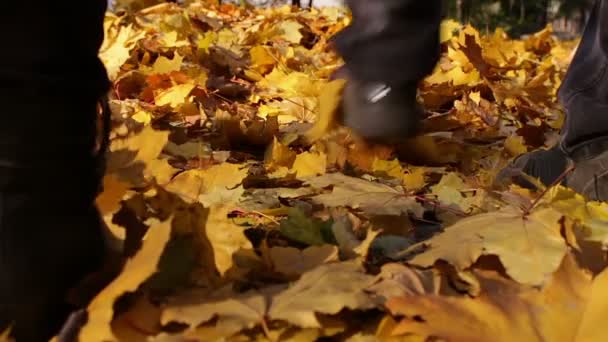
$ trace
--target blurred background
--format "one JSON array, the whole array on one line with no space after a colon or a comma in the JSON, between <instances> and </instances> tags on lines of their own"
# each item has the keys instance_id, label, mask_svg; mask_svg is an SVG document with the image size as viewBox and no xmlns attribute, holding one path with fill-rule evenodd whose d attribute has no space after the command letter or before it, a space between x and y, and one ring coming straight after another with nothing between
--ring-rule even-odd
<instances>
[{"instance_id":1,"label":"blurred background","mask_svg":"<svg viewBox=\"0 0 608 342\"><path fill-rule=\"evenodd\" d=\"M458 0L442 0L444 4L444 16L465 23L470 23L480 30L492 31L497 27L501 27L511 35L515 37L539 31L547 25L552 24L557 35L566 39L573 38L580 34L588 17L590 9L595 0ZM217 0L217 2L226 2L247 3L259 6L266 6L290 3L294 5L303 7L314 6L343 6L343 0ZM152 5L159 2L170 1L177 2L198 0L114 0L113 4L116 8L127 7L134 8Z\"/></svg>"}]
</instances>

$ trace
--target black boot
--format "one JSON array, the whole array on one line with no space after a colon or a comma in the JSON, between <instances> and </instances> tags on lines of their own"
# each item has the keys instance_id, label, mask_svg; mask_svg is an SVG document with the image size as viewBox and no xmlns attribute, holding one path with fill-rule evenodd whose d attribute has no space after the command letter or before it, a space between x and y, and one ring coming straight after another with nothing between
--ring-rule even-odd
<instances>
[{"instance_id":1,"label":"black boot","mask_svg":"<svg viewBox=\"0 0 608 342\"><path fill-rule=\"evenodd\" d=\"M366 0L346 0L353 13L353 23L337 35L334 40L337 50L344 58L348 75L340 77L347 79L343 105L344 111L344 123L365 138L381 142L394 142L415 134L421 117L421 112L416 103L416 86L419 81L432 71L439 57L439 26L441 18L441 0L395 0L372 1Z\"/></svg>"},{"instance_id":2,"label":"black boot","mask_svg":"<svg viewBox=\"0 0 608 342\"><path fill-rule=\"evenodd\" d=\"M343 120L345 125L351 128L365 139L376 142L390 143L399 141L412 136L416 133L422 116L422 111L416 101L416 84L401 86L391 86L380 83L365 83L350 79L347 84L344 92L343 103L344 116Z\"/></svg>"}]
</instances>

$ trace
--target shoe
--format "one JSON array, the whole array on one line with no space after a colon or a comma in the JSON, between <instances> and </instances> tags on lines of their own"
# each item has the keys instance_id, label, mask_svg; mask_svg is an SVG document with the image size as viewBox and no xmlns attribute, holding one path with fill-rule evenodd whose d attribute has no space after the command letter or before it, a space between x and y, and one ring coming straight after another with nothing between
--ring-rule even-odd
<instances>
[{"instance_id":1,"label":"shoe","mask_svg":"<svg viewBox=\"0 0 608 342\"><path fill-rule=\"evenodd\" d=\"M595 153L588 153L594 149L588 145L567 154L559 145L547 150L541 150L525 154L517 158L506 168L500 172L497 178L497 184L503 183L507 179L521 186L533 189L537 187L523 174L539 180L546 186L557 185L556 182L562 177L561 185L571 188L588 199L594 201L608 201L608 148L602 152L596 149ZM574 168L568 175L564 174L570 167Z\"/></svg>"},{"instance_id":2,"label":"shoe","mask_svg":"<svg viewBox=\"0 0 608 342\"><path fill-rule=\"evenodd\" d=\"M343 124L352 129L363 138L371 142L386 143L397 143L415 135L418 130L422 115L422 111L416 101L417 88L416 84L399 85L395 86L382 83L361 82L348 77L343 97Z\"/></svg>"}]
</instances>

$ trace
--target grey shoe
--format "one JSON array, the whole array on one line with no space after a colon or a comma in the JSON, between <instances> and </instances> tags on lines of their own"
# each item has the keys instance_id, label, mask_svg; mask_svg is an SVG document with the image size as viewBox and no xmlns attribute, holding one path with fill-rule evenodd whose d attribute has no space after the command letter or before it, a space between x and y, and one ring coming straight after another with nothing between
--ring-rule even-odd
<instances>
[{"instance_id":1,"label":"grey shoe","mask_svg":"<svg viewBox=\"0 0 608 342\"><path fill-rule=\"evenodd\" d=\"M343 105L344 114L343 123L367 140L386 143L392 143L401 141L416 134L422 115L422 111L416 101L416 95L417 89L415 84L400 86L392 86L381 83L368 83L349 79L344 92Z\"/></svg>"},{"instance_id":2,"label":"grey shoe","mask_svg":"<svg viewBox=\"0 0 608 342\"><path fill-rule=\"evenodd\" d=\"M546 186L554 185L559 180L560 176L564 176L561 184L570 188L584 196L589 200L600 201L608 201L608 149L593 151L593 147L587 146L581 148L576 153L566 154L558 145L548 150L541 150L525 154L517 158L506 168L500 172L497 178L498 184L509 179L518 184L527 188L536 188L522 173L539 180ZM573 165L574 169L567 175L563 174Z\"/></svg>"},{"instance_id":3,"label":"grey shoe","mask_svg":"<svg viewBox=\"0 0 608 342\"><path fill-rule=\"evenodd\" d=\"M570 176L567 176L566 185L570 187L586 197L587 199L597 201L608 201L608 149L595 157L577 161L575 165L576 167Z\"/></svg>"}]
</instances>

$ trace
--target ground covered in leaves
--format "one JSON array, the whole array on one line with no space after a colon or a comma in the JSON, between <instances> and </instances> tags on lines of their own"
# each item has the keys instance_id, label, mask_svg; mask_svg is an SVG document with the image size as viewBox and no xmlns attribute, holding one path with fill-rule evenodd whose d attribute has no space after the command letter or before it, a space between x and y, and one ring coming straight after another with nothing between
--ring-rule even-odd
<instances>
[{"instance_id":1,"label":"ground covered in leaves","mask_svg":"<svg viewBox=\"0 0 608 342\"><path fill-rule=\"evenodd\" d=\"M105 21L106 39L101 54L112 80L112 135L105 189L97 202L114 236L114 245L130 258L119 277L88 306L89 321L80 332L81 341L498 341L608 341L608 331L601 326L608 312L608 276L605 247L608 242L608 207L602 203L589 203L564 187L529 191L509 184L493 184L497 173L513 156L555 144L565 115L556 103L556 93L577 42L557 42L549 28L522 40L511 40L500 30L486 34L448 20L442 26L442 58L433 74L420 85L419 99L427 110L423 135L399 146L367 145L336 122L342 81L327 81L342 62L331 48L330 37L350 23L346 11L336 8L297 10L287 7L260 9L195 2L185 7L166 4L127 14L108 14Z\"/></svg>"}]
</instances>

